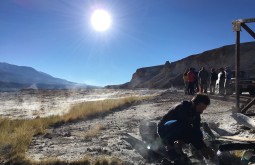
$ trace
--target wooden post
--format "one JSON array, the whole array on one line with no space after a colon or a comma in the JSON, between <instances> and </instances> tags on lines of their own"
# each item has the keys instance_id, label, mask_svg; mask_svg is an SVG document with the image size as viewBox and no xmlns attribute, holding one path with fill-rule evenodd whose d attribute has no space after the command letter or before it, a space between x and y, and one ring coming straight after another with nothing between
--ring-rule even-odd
<instances>
[{"instance_id":1,"label":"wooden post","mask_svg":"<svg viewBox=\"0 0 255 165\"><path fill-rule=\"evenodd\" d=\"M236 40L235 55L235 71L236 69L235 74L235 83L236 99L236 108L239 113L240 111L240 93L239 89L240 91L238 84L239 84L239 80L240 64L240 31L236 31Z\"/></svg>"},{"instance_id":2,"label":"wooden post","mask_svg":"<svg viewBox=\"0 0 255 165\"><path fill-rule=\"evenodd\" d=\"M235 74L236 80L235 84L236 98L236 108L240 113L240 90L238 84L239 84L240 66L240 35L241 27L243 27L254 39L255 37L255 33L244 23L250 23L255 22L255 18L250 18L248 19L241 19L233 21L232 24L233 31L237 32L236 33L236 39L235 56Z\"/></svg>"}]
</instances>

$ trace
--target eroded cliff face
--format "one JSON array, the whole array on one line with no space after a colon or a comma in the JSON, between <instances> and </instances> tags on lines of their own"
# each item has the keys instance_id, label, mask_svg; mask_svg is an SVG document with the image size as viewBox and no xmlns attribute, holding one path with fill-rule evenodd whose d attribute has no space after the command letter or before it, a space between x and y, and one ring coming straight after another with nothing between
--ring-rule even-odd
<instances>
[{"instance_id":1,"label":"eroded cliff face","mask_svg":"<svg viewBox=\"0 0 255 165\"><path fill-rule=\"evenodd\" d=\"M182 75L185 69L192 67L199 71L200 67L205 67L208 71L212 68L218 69L219 68L229 66L233 71L235 68L235 45L230 45L203 52L200 54L192 55L178 61L173 62L169 63L168 61L163 65L141 68L137 69L133 75L131 81L122 85L116 86L114 87L123 88L132 88L130 89L139 88L168 88L172 86L183 86ZM255 42L251 42L247 43L242 43L240 47L240 69L244 71L249 75L255 77Z\"/></svg>"}]
</instances>

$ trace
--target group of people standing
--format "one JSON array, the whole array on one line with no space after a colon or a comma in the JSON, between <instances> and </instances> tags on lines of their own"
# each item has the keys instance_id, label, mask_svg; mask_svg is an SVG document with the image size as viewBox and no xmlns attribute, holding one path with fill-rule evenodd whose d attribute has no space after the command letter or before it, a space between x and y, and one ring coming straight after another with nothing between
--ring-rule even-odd
<instances>
[{"instance_id":1,"label":"group of people standing","mask_svg":"<svg viewBox=\"0 0 255 165\"><path fill-rule=\"evenodd\" d=\"M211 94L215 94L216 83L218 79L219 81L219 94L222 95L227 95L231 94L231 84L232 72L230 68L228 67L218 69L218 73L215 68L211 68L211 72L207 71L205 67L201 67L201 68L198 72L193 68L186 69L184 73L183 72L183 77L185 88L184 93L185 91L185 94L193 95L196 93L207 93L208 85L209 84L210 95Z\"/></svg>"}]
</instances>

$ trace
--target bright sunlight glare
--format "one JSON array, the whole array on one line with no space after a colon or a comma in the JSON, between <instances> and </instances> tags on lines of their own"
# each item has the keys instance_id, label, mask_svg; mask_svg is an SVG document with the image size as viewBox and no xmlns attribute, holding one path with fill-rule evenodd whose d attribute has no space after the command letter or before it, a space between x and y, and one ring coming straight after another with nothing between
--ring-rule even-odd
<instances>
[{"instance_id":1,"label":"bright sunlight glare","mask_svg":"<svg viewBox=\"0 0 255 165\"><path fill-rule=\"evenodd\" d=\"M107 11L100 9L96 10L92 13L91 19L91 23L93 27L96 31L98 31L102 32L108 30L110 28L112 21L110 14Z\"/></svg>"}]
</instances>

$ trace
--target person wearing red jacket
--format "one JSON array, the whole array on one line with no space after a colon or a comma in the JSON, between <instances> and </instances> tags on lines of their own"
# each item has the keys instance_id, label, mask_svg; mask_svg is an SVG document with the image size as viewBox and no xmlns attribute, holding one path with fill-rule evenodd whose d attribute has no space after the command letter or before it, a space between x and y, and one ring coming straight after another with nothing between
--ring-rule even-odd
<instances>
[{"instance_id":1,"label":"person wearing red jacket","mask_svg":"<svg viewBox=\"0 0 255 165\"><path fill-rule=\"evenodd\" d=\"M194 71L194 69L192 68L190 68L188 74L187 73L188 77L188 94L190 95L194 95L195 91L194 90L194 85L196 77Z\"/></svg>"}]
</instances>

